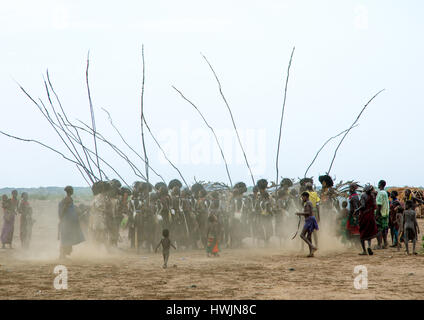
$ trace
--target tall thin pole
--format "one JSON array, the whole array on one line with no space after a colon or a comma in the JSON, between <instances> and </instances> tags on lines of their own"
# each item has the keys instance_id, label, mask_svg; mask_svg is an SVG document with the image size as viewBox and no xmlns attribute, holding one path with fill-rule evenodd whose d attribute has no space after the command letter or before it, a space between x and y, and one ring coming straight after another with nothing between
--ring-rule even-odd
<instances>
[{"instance_id":1,"label":"tall thin pole","mask_svg":"<svg viewBox=\"0 0 424 320\"><path fill-rule=\"evenodd\" d=\"M144 43L142 46L142 64L143 68L142 79L141 100L141 129L142 143L145 161L145 165L146 177L148 183L149 181L149 162L146 151L144 136L143 122L144 118L144 94L145 74L145 69L144 48Z\"/></svg>"},{"instance_id":2,"label":"tall thin pole","mask_svg":"<svg viewBox=\"0 0 424 320\"><path fill-rule=\"evenodd\" d=\"M347 129L334 136L329 138L321 147L317 152L315 155L315 156L310 164L307 168L304 175L304 178L306 178L308 172L311 167L317 158L319 154L328 143L332 140L338 137L349 130L350 129ZM351 128L353 128L359 125L357 125L356 123L356 125Z\"/></svg>"},{"instance_id":3,"label":"tall thin pole","mask_svg":"<svg viewBox=\"0 0 424 320\"><path fill-rule=\"evenodd\" d=\"M277 150L276 161L276 180L275 185L276 183L276 188L278 188L278 183L279 169L278 165L279 161L279 156L281 137L283 120L286 102L287 90L289 77L292 60L295 49L295 47L294 46L291 54L287 71L286 83L285 84L284 97L280 123L279 134Z\"/></svg>"},{"instance_id":4,"label":"tall thin pole","mask_svg":"<svg viewBox=\"0 0 424 320\"><path fill-rule=\"evenodd\" d=\"M216 134L213 128L207 121L201 112L196 105L183 95L176 87L172 86L172 88L178 92L185 101L186 101L193 106L200 115L208 128L211 130L214 136L216 142L220 151L222 159L223 159L225 165L226 171L230 184L231 188L233 187L232 182L229 171L227 162L226 160L222 149Z\"/></svg>"},{"instance_id":5,"label":"tall thin pole","mask_svg":"<svg viewBox=\"0 0 424 320\"><path fill-rule=\"evenodd\" d=\"M202 53L202 56L209 66L214 75L216 80L218 84L220 94L228 110L229 111L233 126L235 130L238 141L241 149L248 169L252 180L252 184L255 185L255 181L245 152L242 144L233 115L230 107L223 93L221 84L217 75L212 66L204 55Z\"/></svg>"},{"instance_id":6,"label":"tall thin pole","mask_svg":"<svg viewBox=\"0 0 424 320\"><path fill-rule=\"evenodd\" d=\"M91 118L92 122L92 127L94 132L93 136L94 142L97 165L98 171L99 169L100 180L102 180L102 174L100 168L98 154L97 145L96 134L96 130L95 117L93 107L90 90L89 83L89 72L88 74L89 68L89 53L88 51L87 57L86 76L86 81L88 96L89 101Z\"/></svg>"},{"instance_id":7,"label":"tall thin pole","mask_svg":"<svg viewBox=\"0 0 424 320\"><path fill-rule=\"evenodd\" d=\"M357 122L362 114L365 110L366 108L371 102L375 98L382 92L386 89L382 89L373 96L365 105L351 126L344 135L340 142L339 143L334 153L333 158L331 162L330 166L327 172L327 175L329 175L333 164L336 157L337 152L340 146L344 140L347 135L353 127Z\"/></svg>"}]
</instances>

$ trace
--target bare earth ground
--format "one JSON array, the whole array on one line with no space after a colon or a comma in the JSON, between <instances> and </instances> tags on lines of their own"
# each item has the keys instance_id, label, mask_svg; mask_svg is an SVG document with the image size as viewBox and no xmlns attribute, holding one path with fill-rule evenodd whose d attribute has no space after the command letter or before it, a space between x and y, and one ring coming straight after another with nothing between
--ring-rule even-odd
<instances>
[{"instance_id":1,"label":"bare earth ground","mask_svg":"<svg viewBox=\"0 0 424 320\"><path fill-rule=\"evenodd\" d=\"M56 204L40 202L34 203L36 224L34 228L32 249L28 252L21 250L18 236L19 222L15 228L15 249L0 250L0 299L207 299L424 299L424 277L422 245L420 240L417 246L420 256L406 256L403 248L399 251L392 249L374 251L374 256L358 256L358 249L336 246L324 238L315 258L306 258L306 251L301 252L299 240L288 240L293 249L280 249L276 240L271 248L253 248L247 243L244 249L223 249L220 258L207 258L203 250L175 251L171 253L168 269L162 269L162 255L146 253L136 255L128 249L126 239L121 244L122 249L112 253L85 243L76 247L70 260L58 261L57 221ZM53 272L55 265L64 264L68 270L68 290L54 290L53 281L56 276ZM359 264L368 268L368 290L358 290L354 288L354 268ZM420 220L420 226L424 231L424 223Z\"/></svg>"}]
</instances>

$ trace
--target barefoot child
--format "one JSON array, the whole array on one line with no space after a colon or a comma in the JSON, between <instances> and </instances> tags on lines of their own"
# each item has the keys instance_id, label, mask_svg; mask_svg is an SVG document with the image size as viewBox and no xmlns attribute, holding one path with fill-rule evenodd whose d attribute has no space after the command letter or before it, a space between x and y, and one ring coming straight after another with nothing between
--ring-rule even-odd
<instances>
[{"instance_id":1,"label":"barefoot child","mask_svg":"<svg viewBox=\"0 0 424 320\"><path fill-rule=\"evenodd\" d=\"M303 216L305 217L305 223L302 231L300 236L302 240L306 242L309 247L310 254L306 257L313 257L314 253L317 249L312 243L311 239L313 231L318 229L318 225L316 220L313 214L313 206L309 199L309 193L304 191L301 195L304 206L304 212L300 213L296 213L296 215Z\"/></svg>"},{"instance_id":2,"label":"barefoot child","mask_svg":"<svg viewBox=\"0 0 424 320\"><path fill-rule=\"evenodd\" d=\"M403 221L402 225L404 234L404 240L407 254L409 255L409 248L408 243L410 239L413 244L413 254L417 256L417 252L415 251L416 245L417 237L420 232L416 218L416 213L413 209L413 205L414 205L412 200L407 200L405 206L406 207L403 216Z\"/></svg>"},{"instance_id":3,"label":"barefoot child","mask_svg":"<svg viewBox=\"0 0 424 320\"><path fill-rule=\"evenodd\" d=\"M389 247L396 247L399 249L400 244L399 237L400 221L402 220L398 219L402 216L403 210L403 209L398 199L397 200L398 192L395 190L391 192L390 196L392 200L390 203L389 223L389 227L391 232L392 241L392 245Z\"/></svg>"},{"instance_id":4,"label":"barefoot child","mask_svg":"<svg viewBox=\"0 0 424 320\"><path fill-rule=\"evenodd\" d=\"M168 229L164 229L162 233L163 237L155 249L155 251L156 253L160 245L162 245L162 250L163 254L164 262L163 268L167 268L167 265L170 253L170 249L171 245L175 250L177 248L172 244L170 239L169 238L169 231Z\"/></svg>"},{"instance_id":5,"label":"barefoot child","mask_svg":"<svg viewBox=\"0 0 424 320\"><path fill-rule=\"evenodd\" d=\"M215 215L211 214L208 219L209 223L209 225L207 231L207 245L206 249L208 258L211 254L214 256L219 256L219 245L220 229L218 221Z\"/></svg>"},{"instance_id":6,"label":"barefoot child","mask_svg":"<svg viewBox=\"0 0 424 320\"><path fill-rule=\"evenodd\" d=\"M397 250L399 251L401 247L401 242L403 241L401 232L402 232L403 213L403 211L404 211L402 206L399 206L396 213L396 220L395 225L397 237Z\"/></svg>"},{"instance_id":7,"label":"barefoot child","mask_svg":"<svg viewBox=\"0 0 424 320\"><path fill-rule=\"evenodd\" d=\"M349 228L348 230L349 211L347 208L348 204L347 201L343 201L342 204L342 209L337 217L336 222L340 229L339 230L339 234L342 238L342 242L344 243L348 241L350 237Z\"/></svg>"}]
</instances>

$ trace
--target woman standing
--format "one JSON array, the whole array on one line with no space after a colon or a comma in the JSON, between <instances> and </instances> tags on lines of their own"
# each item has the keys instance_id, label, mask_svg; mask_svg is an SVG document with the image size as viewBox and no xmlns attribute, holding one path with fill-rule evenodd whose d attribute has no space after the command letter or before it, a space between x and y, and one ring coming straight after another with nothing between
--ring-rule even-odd
<instances>
[{"instance_id":1,"label":"woman standing","mask_svg":"<svg viewBox=\"0 0 424 320\"><path fill-rule=\"evenodd\" d=\"M377 207L375 197L373 193L373 188L370 184L364 187L364 191L361 196L360 202L360 206L358 210L360 211L359 218L359 226L360 238L361 244L363 251L360 255L367 255L367 251L369 255L373 255L371 247L371 240L377 236L378 232L374 213ZM368 247L366 252L365 245L365 241L368 241Z\"/></svg>"},{"instance_id":2,"label":"woman standing","mask_svg":"<svg viewBox=\"0 0 424 320\"><path fill-rule=\"evenodd\" d=\"M78 216L74 206L72 197L73 193L73 188L70 186L66 186L64 190L67 195L59 204L59 236L61 244L60 249L60 260L71 254L72 250L72 246L80 243L85 241L79 222Z\"/></svg>"},{"instance_id":3,"label":"woman standing","mask_svg":"<svg viewBox=\"0 0 424 320\"><path fill-rule=\"evenodd\" d=\"M18 211L20 214L20 234L21 244L24 249L28 249L32 234L32 228L34 221L32 218L32 209L28 201L28 194L24 191L21 196L22 199L19 204Z\"/></svg>"},{"instance_id":4,"label":"woman standing","mask_svg":"<svg viewBox=\"0 0 424 320\"><path fill-rule=\"evenodd\" d=\"M1 235L2 249L4 249L7 247L5 246L7 243L12 250L12 245L14 230L15 216L15 212L13 209L12 202L6 195L2 195L2 205L4 212L4 219L2 231Z\"/></svg>"}]
</instances>

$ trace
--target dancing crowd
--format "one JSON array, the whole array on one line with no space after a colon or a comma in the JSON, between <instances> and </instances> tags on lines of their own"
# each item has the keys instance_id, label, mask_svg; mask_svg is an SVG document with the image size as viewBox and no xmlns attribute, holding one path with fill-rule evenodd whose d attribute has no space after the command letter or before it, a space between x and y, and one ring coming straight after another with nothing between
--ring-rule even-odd
<instances>
[{"instance_id":1,"label":"dancing crowd","mask_svg":"<svg viewBox=\"0 0 424 320\"><path fill-rule=\"evenodd\" d=\"M337 234L344 243L363 248L360 255L373 255L373 250L383 250L389 247L388 236L390 231L391 245L399 250L404 242L406 253L410 253L408 243L412 241L412 253L417 255L416 244L420 231L417 221L415 208L424 202L418 195L406 190L403 198L399 200L397 191L386 192L386 182L381 179L376 189L370 184L364 186L351 182L335 186L332 177L325 175L319 177L320 188L315 188L313 178L305 178L295 183L292 179L285 178L277 185L261 178L249 192L245 183L240 182L231 187L218 183L197 183L185 188L177 178L167 184L160 182L154 185L146 182L136 182L130 187L123 187L118 180L95 182L92 187L93 199L90 205L74 206L72 186L65 187L66 196L59 204L59 216L58 237L60 241L60 259L71 254L73 246L87 240L111 250L120 247L127 239L129 247L139 252L143 250L153 251L162 246L165 268L168 262L170 247L181 249L204 249L208 256L218 256L221 248L240 248L246 238L250 238L255 246L268 246L272 237L278 237L281 246L283 241L296 238L297 233L309 249L308 257L313 257L318 247L318 232ZM29 248L33 223L32 210L26 193L22 193L20 201L16 189L10 199L4 194L2 201L4 216L1 237L2 245L12 247L15 216L20 215L20 235L22 247ZM336 222L333 230L319 227L321 219L330 219ZM288 232L286 226L298 216L298 227ZM371 242L376 239L376 244L372 249Z\"/></svg>"}]
</instances>

